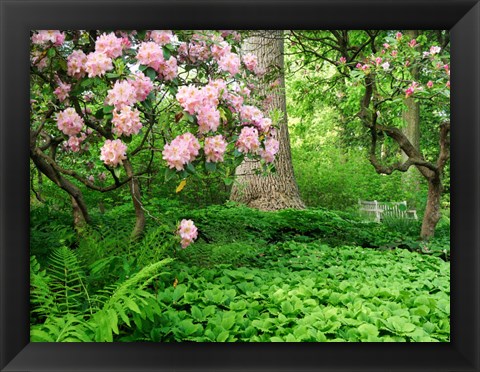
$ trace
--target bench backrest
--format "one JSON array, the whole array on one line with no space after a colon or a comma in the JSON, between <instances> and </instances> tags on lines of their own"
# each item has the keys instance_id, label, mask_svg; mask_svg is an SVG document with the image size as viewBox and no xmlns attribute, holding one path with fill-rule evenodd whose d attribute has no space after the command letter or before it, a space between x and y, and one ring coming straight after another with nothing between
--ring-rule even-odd
<instances>
[{"instance_id":1,"label":"bench backrest","mask_svg":"<svg viewBox=\"0 0 480 372\"><path fill-rule=\"evenodd\" d=\"M397 202L389 202L369 201L359 200L359 208L362 213L374 218L376 222L380 222L382 218L386 217L403 218L417 218L416 211L413 210L409 211L407 209L407 201Z\"/></svg>"}]
</instances>

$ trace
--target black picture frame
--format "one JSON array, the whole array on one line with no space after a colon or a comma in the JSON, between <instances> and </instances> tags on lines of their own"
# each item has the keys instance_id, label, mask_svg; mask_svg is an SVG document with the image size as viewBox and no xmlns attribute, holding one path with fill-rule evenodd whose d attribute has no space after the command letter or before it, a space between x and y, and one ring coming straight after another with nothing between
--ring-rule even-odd
<instances>
[{"instance_id":1,"label":"black picture frame","mask_svg":"<svg viewBox=\"0 0 480 372\"><path fill-rule=\"evenodd\" d=\"M480 3L472 0L430 0L410 1L353 0L203 1L199 0L155 1L150 0L134 1L0 0L0 86L1 107L0 126L0 240L0 286L0 370L5 371L231 371L336 371L480 371L480 315L479 206L480 42ZM29 89L29 30L34 29L133 29L140 28L227 29L451 29L452 102L451 167L451 245L451 343L422 343L401 344L353 343L274 344L252 343L239 344L211 343L154 344L150 343L120 344L63 344L29 343L29 157L28 153Z\"/></svg>"}]
</instances>

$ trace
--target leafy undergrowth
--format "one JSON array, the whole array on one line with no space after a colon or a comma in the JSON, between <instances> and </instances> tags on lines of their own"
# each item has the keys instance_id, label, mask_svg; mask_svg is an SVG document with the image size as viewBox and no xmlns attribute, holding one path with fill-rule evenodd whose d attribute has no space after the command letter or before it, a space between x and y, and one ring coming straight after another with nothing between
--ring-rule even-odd
<instances>
[{"instance_id":1,"label":"leafy undergrowth","mask_svg":"<svg viewBox=\"0 0 480 372\"><path fill-rule=\"evenodd\" d=\"M230 264L214 268L186 267L177 263L170 272L161 273L157 296L163 311L153 321L144 320L141 327L122 339L128 341L139 339L155 341L254 341L340 341L418 341L423 342L448 341L450 332L449 264L433 257L423 256L403 250L377 251L345 246L336 249L317 243L290 243L275 245L263 257L265 267L247 267L233 268Z\"/></svg>"},{"instance_id":2,"label":"leafy undergrowth","mask_svg":"<svg viewBox=\"0 0 480 372\"><path fill-rule=\"evenodd\" d=\"M143 240L133 243L127 239L132 217L125 212L123 206L110 210L104 215L93 215L97 224L77 238L64 219L33 210L31 216L31 254L36 255L31 264L32 341L143 341L166 342L194 341L239 342L313 341L320 342L392 341L411 342L450 341L450 278L448 225L440 226L438 237L430 243L429 254L419 254L422 248L416 238L418 221L403 225L366 223L353 214L321 210L261 212L238 206L214 206L197 210L189 210L180 206L161 204L162 217L171 221L192 217L201 233L196 243L184 250L172 251L168 236L176 227L149 223ZM175 261L164 260L174 254Z\"/></svg>"}]
</instances>

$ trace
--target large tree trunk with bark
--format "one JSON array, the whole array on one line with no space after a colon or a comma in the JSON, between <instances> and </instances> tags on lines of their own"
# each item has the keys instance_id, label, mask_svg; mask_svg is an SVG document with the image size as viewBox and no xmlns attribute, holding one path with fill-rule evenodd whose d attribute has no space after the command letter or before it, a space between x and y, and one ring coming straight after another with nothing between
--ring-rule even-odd
<instances>
[{"instance_id":1,"label":"large tree trunk with bark","mask_svg":"<svg viewBox=\"0 0 480 372\"><path fill-rule=\"evenodd\" d=\"M403 131L405 135L414 147L418 150L420 149L420 105L411 97L406 97L404 101L406 108L402 115L405 123L405 127ZM403 185L403 189L411 195L416 195L420 191L421 175L415 167L411 167L402 175ZM416 30L407 30L405 33L409 40L417 38L420 33ZM419 72L417 67L411 69L413 79L417 82ZM408 155L402 152L403 161L408 160ZM413 199L409 201L412 204L416 201Z\"/></svg>"},{"instance_id":2,"label":"large tree trunk with bark","mask_svg":"<svg viewBox=\"0 0 480 372\"><path fill-rule=\"evenodd\" d=\"M434 236L436 226L441 216L441 207L442 183L439 177L434 177L428 180L428 195L427 202L421 229L421 237L423 240L427 240Z\"/></svg>"},{"instance_id":3,"label":"large tree trunk with bark","mask_svg":"<svg viewBox=\"0 0 480 372\"><path fill-rule=\"evenodd\" d=\"M129 185L133 203L135 211L136 220L134 228L131 234L131 238L134 240L140 237L144 230L146 221L142 203L141 200L141 195L140 186L138 180L134 176L133 168L129 160L127 158L123 163L124 168L128 177L131 178Z\"/></svg>"},{"instance_id":4,"label":"large tree trunk with bark","mask_svg":"<svg viewBox=\"0 0 480 372\"><path fill-rule=\"evenodd\" d=\"M284 64L283 31L277 30L273 31L264 31L249 38L244 45L245 52L252 52L257 55L259 68L269 71L274 68L280 69L280 84L266 108L267 112L274 109L280 110L284 113L275 137L279 142L279 149L274 163L276 171L266 176L256 174L259 168L259 162L247 159L236 169L236 180L232 187L230 200L245 204L250 207L262 210L277 210L290 208L301 209L306 208L300 197L298 187L294 175L287 122L284 72Z\"/></svg>"}]
</instances>

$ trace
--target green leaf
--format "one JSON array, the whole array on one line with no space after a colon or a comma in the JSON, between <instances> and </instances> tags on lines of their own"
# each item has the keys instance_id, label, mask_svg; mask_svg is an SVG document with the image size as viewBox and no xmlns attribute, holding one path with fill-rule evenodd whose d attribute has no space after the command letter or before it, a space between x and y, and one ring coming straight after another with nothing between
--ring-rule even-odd
<instances>
[{"instance_id":1,"label":"green leaf","mask_svg":"<svg viewBox=\"0 0 480 372\"><path fill-rule=\"evenodd\" d=\"M103 113L106 114L112 113L114 109L114 108L113 104L112 106L104 106L103 109Z\"/></svg>"},{"instance_id":2,"label":"green leaf","mask_svg":"<svg viewBox=\"0 0 480 372\"><path fill-rule=\"evenodd\" d=\"M165 174L164 179L165 177L165 182L167 182L171 180L177 176L176 170L175 169L167 168L165 170Z\"/></svg>"},{"instance_id":3,"label":"green leaf","mask_svg":"<svg viewBox=\"0 0 480 372\"><path fill-rule=\"evenodd\" d=\"M224 342L228 339L229 335L229 333L228 331L224 331L222 332L217 336L216 341L219 342Z\"/></svg>"},{"instance_id":4,"label":"green leaf","mask_svg":"<svg viewBox=\"0 0 480 372\"><path fill-rule=\"evenodd\" d=\"M47 54L49 58L53 58L56 54L56 49L53 47L52 47L48 49Z\"/></svg>"},{"instance_id":5,"label":"green leaf","mask_svg":"<svg viewBox=\"0 0 480 372\"><path fill-rule=\"evenodd\" d=\"M205 318L203 314L201 309L194 305L191 309L191 313L193 318L198 321L202 321L206 319Z\"/></svg>"},{"instance_id":6,"label":"green leaf","mask_svg":"<svg viewBox=\"0 0 480 372\"><path fill-rule=\"evenodd\" d=\"M129 298L125 298L124 301L126 306L131 310L139 314L141 314L141 312L138 306L133 300Z\"/></svg>"},{"instance_id":7,"label":"green leaf","mask_svg":"<svg viewBox=\"0 0 480 372\"><path fill-rule=\"evenodd\" d=\"M205 167L208 172L212 172L216 171L217 164L213 162L207 162L209 161L205 162Z\"/></svg>"},{"instance_id":8,"label":"green leaf","mask_svg":"<svg viewBox=\"0 0 480 372\"><path fill-rule=\"evenodd\" d=\"M106 75L105 73L106 77L111 79L120 77L120 74L116 73L106 73Z\"/></svg>"},{"instance_id":9,"label":"green leaf","mask_svg":"<svg viewBox=\"0 0 480 372\"><path fill-rule=\"evenodd\" d=\"M224 184L228 186L232 184L234 180L231 178L225 177L227 178L223 178Z\"/></svg>"},{"instance_id":10,"label":"green leaf","mask_svg":"<svg viewBox=\"0 0 480 372\"><path fill-rule=\"evenodd\" d=\"M149 80L155 81L157 76L157 75L156 71L153 68L149 67L145 70L144 74L148 77L151 79Z\"/></svg>"},{"instance_id":11,"label":"green leaf","mask_svg":"<svg viewBox=\"0 0 480 372\"><path fill-rule=\"evenodd\" d=\"M371 337L377 337L379 333L378 329L375 325L366 323L359 326L358 329L359 332L362 337L362 339L367 339Z\"/></svg>"},{"instance_id":12,"label":"green leaf","mask_svg":"<svg viewBox=\"0 0 480 372\"><path fill-rule=\"evenodd\" d=\"M193 174L197 173L196 172L195 166L192 163L188 163L186 166L186 170L190 173Z\"/></svg>"}]
</instances>

